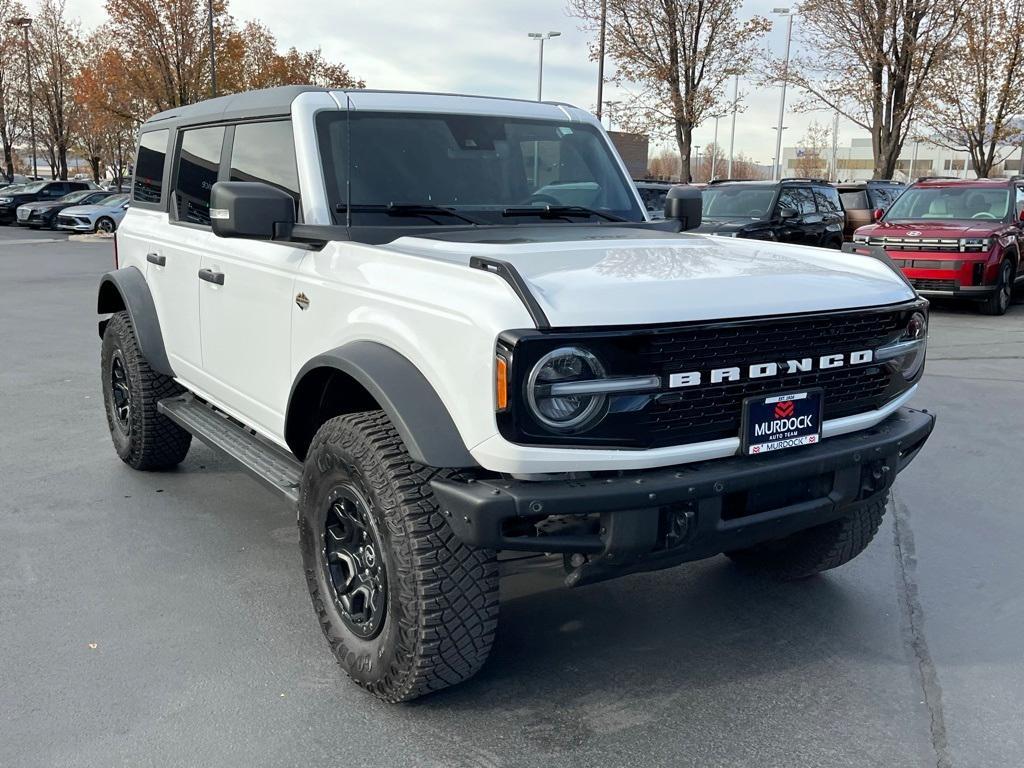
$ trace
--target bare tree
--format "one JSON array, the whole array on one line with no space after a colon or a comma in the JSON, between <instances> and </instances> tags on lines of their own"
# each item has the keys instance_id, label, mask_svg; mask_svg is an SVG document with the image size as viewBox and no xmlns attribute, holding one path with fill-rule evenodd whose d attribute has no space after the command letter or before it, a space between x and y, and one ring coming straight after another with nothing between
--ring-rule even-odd
<instances>
[{"instance_id":1,"label":"bare tree","mask_svg":"<svg viewBox=\"0 0 1024 768\"><path fill-rule=\"evenodd\" d=\"M828 162L826 158L826 150L831 142L831 129L816 122L812 121L804 135L797 144L797 155L794 165L795 175L803 177L817 178L824 177L827 173Z\"/></svg>"},{"instance_id":2,"label":"bare tree","mask_svg":"<svg viewBox=\"0 0 1024 768\"><path fill-rule=\"evenodd\" d=\"M52 177L66 179L68 174L67 154L72 142L77 107L74 100L72 83L81 64L81 35L78 23L69 21L65 15L65 0L43 0L33 25L33 74L36 87L36 96L43 119L42 141L49 157Z\"/></svg>"},{"instance_id":3,"label":"bare tree","mask_svg":"<svg viewBox=\"0 0 1024 768\"><path fill-rule=\"evenodd\" d=\"M961 27L946 58L935 71L932 97L922 115L922 123L932 134L929 138L932 143L957 151L970 153L977 176L986 177L1012 150L1006 150L1008 144L1022 142L1021 124L1017 119L1024 111L1024 43L1017 32L1024 12L1024 0L966 0Z\"/></svg>"},{"instance_id":4,"label":"bare tree","mask_svg":"<svg viewBox=\"0 0 1024 768\"><path fill-rule=\"evenodd\" d=\"M3 169L8 178L15 172L14 146L21 139L22 123L27 107L24 48L21 30L11 26L10 20L25 16L25 8L16 0L0 0L0 146L3 152Z\"/></svg>"},{"instance_id":5,"label":"bare tree","mask_svg":"<svg viewBox=\"0 0 1024 768\"><path fill-rule=\"evenodd\" d=\"M808 97L798 107L806 109L833 108L871 134L876 178L891 178L908 132L929 91L935 70L946 56L962 16L962 2L946 0L805 0L799 7L798 48L805 51L790 62L788 80L803 90ZM782 64L776 61L772 71L775 80L782 78Z\"/></svg>"},{"instance_id":6,"label":"bare tree","mask_svg":"<svg viewBox=\"0 0 1024 768\"><path fill-rule=\"evenodd\" d=\"M730 109L725 86L734 75L746 73L755 58L757 42L770 27L769 20L757 16L745 21L738 18L742 0L606 0L606 48L617 69L615 80L627 89L636 89L621 108L625 123L630 129L670 135L677 145L682 162L682 179L691 179L692 131L703 121ZM602 0L569 0L569 12L583 19L587 28L596 29L600 21Z\"/></svg>"}]
</instances>

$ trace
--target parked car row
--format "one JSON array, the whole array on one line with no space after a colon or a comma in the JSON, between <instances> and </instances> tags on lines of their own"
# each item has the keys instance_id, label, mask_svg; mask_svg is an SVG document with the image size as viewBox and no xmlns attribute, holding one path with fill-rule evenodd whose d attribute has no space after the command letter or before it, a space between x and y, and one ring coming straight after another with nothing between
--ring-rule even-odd
<instances>
[{"instance_id":1,"label":"parked car row","mask_svg":"<svg viewBox=\"0 0 1024 768\"><path fill-rule=\"evenodd\" d=\"M1024 231L1024 178L967 180L956 178L932 177L920 179L908 186L888 179L836 184L812 178L787 178L779 181L715 180L703 187L703 223L696 231L717 236L767 240L839 249L845 241L883 248L922 296L975 300L985 314L1004 315L1013 300L1014 291L1024 279L1019 260ZM648 199L658 182L634 182L651 211ZM660 182L662 196L672 185Z\"/></svg>"},{"instance_id":2,"label":"parked car row","mask_svg":"<svg viewBox=\"0 0 1024 768\"><path fill-rule=\"evenodd\" d=\"M16 224L33 228L62 229L83 232L101 231L113 232L124 215L128 202L127 195L100 189L91 181L71 180L67 181L45 181L19 185L13 185L0 189L0 224Z\"/></svg>"}]
</instances>

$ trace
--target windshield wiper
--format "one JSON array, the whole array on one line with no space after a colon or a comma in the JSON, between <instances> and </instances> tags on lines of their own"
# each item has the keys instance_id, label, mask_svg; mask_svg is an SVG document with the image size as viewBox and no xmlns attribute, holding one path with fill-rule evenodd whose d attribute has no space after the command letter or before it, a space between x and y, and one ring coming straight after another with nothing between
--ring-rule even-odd
<instances>
[{"instance_id":1,"label":"windshield wiper","mask_svg":"<svg viewBox=\"0 0 1024 768\"><path fill-rule=\"evenodd\" d=\"M347 211L356 212L380 212L392 216L421 216L429 219L433 215L446 215L460 220L467 223L479 225L487 222L461 214L452 208L426 203L399 203L377 204L354 204L338 203L335 208L337 212L342 213Z\"/></svg>"},{"instance_id":2,"label":"windshield wiper","mask_svg":"<svg viewBox=\"0 0 1024 768\"><path fill-rule=\"evenodd\" d=\"M626 219L600 211L576 205L549 205L542 206L506 207L502 212L503 217L524 216L538 216L542 218L554 218L578 216L596 216L609 221L622 222L628 221Z\"/></svg>"}]
</instances>

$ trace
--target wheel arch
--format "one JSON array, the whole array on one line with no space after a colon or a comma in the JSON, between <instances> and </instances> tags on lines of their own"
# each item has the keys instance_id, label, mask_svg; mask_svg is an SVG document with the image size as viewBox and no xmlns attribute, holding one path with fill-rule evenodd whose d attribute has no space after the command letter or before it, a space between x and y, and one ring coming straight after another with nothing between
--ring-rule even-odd
<instances>
[{"instance_id":1,"label":"wheel arch","mask_svg":"<svg viewBox=\"0 0 1024 768\"><path fill-rule=\"evenodd\" d=\"M284 432L286 444L298 458L304 459L315 433L326 420L343 414L380 409L384 411L394 425L414 461L432 467L460 468L478 465L466 447L448 410L431 384L409 359L384 344L367 341L355 341L316 356L303 365L293 383L287 405Z\"/></svg>"},{"instance_id":2,"label":"wheel arch","mask_svg":"<svg viewBox=\"0 0 1024 768\"><path fill-rule=\"evenodd\" d=\"M136 335L141 353L153 370L169 376L175 375L168 360L153 299L144 276L138 268L131 266L114 270L103 275L100 282L97 299L97 313L105 315L127 311ZM98 329L101 339L109 319L105 318L99 321Z\"/></svg>"}]
</instances>

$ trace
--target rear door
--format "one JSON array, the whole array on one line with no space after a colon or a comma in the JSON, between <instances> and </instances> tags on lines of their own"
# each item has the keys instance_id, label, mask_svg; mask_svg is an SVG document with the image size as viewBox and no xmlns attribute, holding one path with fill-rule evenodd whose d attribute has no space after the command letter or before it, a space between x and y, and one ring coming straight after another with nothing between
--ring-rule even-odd
<instances>
[{"instance_id":1,"label":"rear door","mask_svg":"<svg viewBox=\"0 0 1024 768\"><path fill-rule=\"evenodd\" d=\"M207 231L203 236L206 242L200 266L207 278L199 284L203 367L210 380L210 394L230 410L245 414L251 424L279 436L283 431L284 414L291 383L290 357L292 312L298 311L293 290L297 271L308 250L283 244L216 237ZM293 194L299 211L299 193L291 123L288 119L234 125L228 134L221 177L236 181L262 181ZM204 215L208 217L208 195Z\"/></svg>"}]
</instances>

